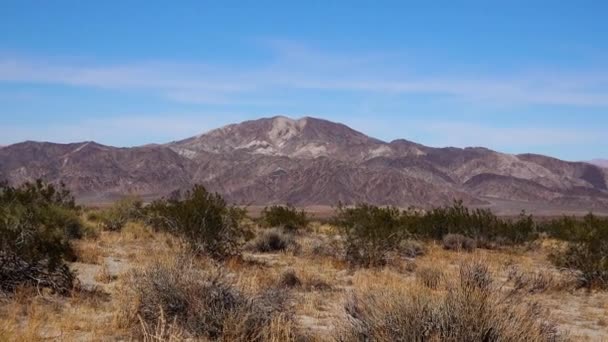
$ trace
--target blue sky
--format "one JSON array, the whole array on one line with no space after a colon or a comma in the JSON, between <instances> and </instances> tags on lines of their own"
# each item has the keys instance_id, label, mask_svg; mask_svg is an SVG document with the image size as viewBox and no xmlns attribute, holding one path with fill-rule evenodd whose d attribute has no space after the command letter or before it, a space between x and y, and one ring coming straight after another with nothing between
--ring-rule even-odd
<instances>
[{"instance_id":1,"label":"blue sky","mask_svg":"<svg viewBox=\"0 0 608 342\"><path fill-rule=\"evenodd\" d=\"M91 140L119 146L166 142L191 136L225 124L255 118L279 115L294 117L313 116L341 122L382 140L404 138L432 146L484 146L508 153L535 152L570 160L583 160L608 157L608 1L394 1L191 1L5 1L0 2L0 146L28 139L62 142Z\"/></svg>"}]
</instances>

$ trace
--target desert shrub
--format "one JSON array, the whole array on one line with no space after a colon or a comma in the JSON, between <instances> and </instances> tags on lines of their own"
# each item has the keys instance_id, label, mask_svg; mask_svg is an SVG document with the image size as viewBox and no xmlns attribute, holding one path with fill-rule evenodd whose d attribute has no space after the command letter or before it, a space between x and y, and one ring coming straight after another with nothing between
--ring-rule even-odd
<instances>
[{"instance_id":1,"label":"desert shrub","mask_svg":"<svg viewBox=\"0 0 608 342\"><path fill-rule=\"evenodd\" d=\"M403 256L409 258L415 258L426 254L427 249L423 243L419 241L411 239L405 239L400 242L398 248L398 253Z\"/></svg>"},{"instance_id":2,"label":"desert shrub","mask_svg":"<svg viewBox=\"0 0 608 342\"><path fill-rule=\"evenodd\" d=\"M303 210L299 211L291 205L281 206L276 204L275 206L265 207L262 212L260 221L264 227L277 227L289 232L295 232L306 227L309 222L307 215Z\"/></svg>"},{"instance_id":3,"label":"desert shrub","mask_svg":"<svg viewBox=\"0 0 608 342\"><path fill-rule=\"evenodd\" d=\"M443 277L443 273L440 269L433 267L423 267L425 268L420 268L416 271L417 275L417 281L428 288L435 289L439 286Z\"/></svg>"},{"instance_id":4,"label":"desert shrub","mask_svg":"<svg viewBox=\"0 0 608 342\"><path fill-rule=\"evenodd\" d=\"M366 204L362 204L350 209L339 204L336 218L334 223L340 228L344 236L346 259L352 264L366 267L384 265L390 252L398 250L401 241L408 236L408 227L400 210L393 207L378 207Z\"/></svg>"},{"instance_id":5,"label":"desert shrub","mask_svg":"<svg viewBox=\"0 0 608 342\"><path fill-rule=\"evenodd\" d=\"M438 291L414 284L395 288L382 287L363 290L356 292L347 303L346 310L351 319L345 328L341 329L337 340L346 341L539 341L558 341L563 339L555 327L549 320L545 311L522 296L501 292L493 282L491 275L481 263L462 264L460 276L449 283L446 291Z\"/></svg>"},{"instance_id":6,"label":"desert shrub","mask_svg":"<svg viewBox=\"0 0 608 342\"><path fill-rule=\"evenodd\" d=\"M264 231L254 239L248 243L248 249L261 253L285 251L291 250L292 251L298 251L299 246L292 236L277 229Z\"/></svg>"},{"instance_id":7,"label":"desert shrub","mask_svg":"<svg viewBox=\"0 0 608 342\"><path fill-rule=\"evenodd\" d=\"M188 259L180 259L167 264L156 263L147 268L131 272L123 290L123 295L130 299L120 310L119 319L127 326L136 327L140 326L149 327L158 326L162 320L173 322L174 330L178 331L190 338L219 341L266 341L273 321L284 309L285 293L275 289L268 290L253 297L249 297L242 293L218 270L198 271ZM144 324L137 324L139 319Z\"/></svg>"},{"instance_id":8,"label":"desert shrub","mask_svg":"<svg viewBox=\"0 0 608 342\"><path fill-rule=\"evenodd\" d=\"M296 274L295 271L290 269L282 273L279 279L278 283L280 287L284 287L291 288L298 287L302 285L301 281Z\"/></svg>"},{"instance_id":9,"label":"desert shrub","mask_svg":"<svg viewBox=\"0 0 608 342\"><path fill-rule=\"evenodd\" d=\"M184 238L196 253L204 254L216 259L223 259L240 254L240 248L243 242L244 231L239 222L245 217L245 211L236 207L229 206L219 194L208 192L203 186L197 185L191 190L187 191L184 195L176 194L168 199L157 200L147 207L147 220L153 227L173 233Z\"/></svg>"},{"instance_id":10,"label":"desert shrub","mask_svg":"<svg viewBox=\"0 0 608 342\"><path fill-rule=\"evenodd\" d=\"M28 286L40 288L47 288L58 294L65 295L69 294L74 286L75 277L67 265L61 262L54 265L49 263L49 259L43 259L32 261L27 261L14 253L8 253L4 251L0 251L0 292L11 293L22 286Z\"/></svg>"},{"instance_id":11,"label":"desert shrub","mask_svg":"<svg viewBox=\"0 0 608 342\"><path fill-rule=\"evenodd\" d=\"M143 215L143 203L141 199L135 196L129 196L115 202L111 207L103 211L99 215L99 222L103 229L111 231L120 231L128 221L131 221L141 219Z\"/></svg>"},{"instance_id":12,"label":"desert shrub","mask_svg":"<svg viewBox=\"0 0 608 342\"><path fill-rule=\"evenodd\" d=\"M86 219L92 222L98 222L101 220L102 216L101 211L97 209L85 209L85 215Z\"/></svg>"},{"instance_id":13,"label":"desert shrub","mask_svg":"<svg viewBox=\"0 0 608 342\"><path fill-rule=\"evenodd\" d=\"M476 209L472 210L464 206L462 201L456 201L452 206L435 208L425 214L420 216L416 227L413 232L421 236L430 238L440 240L446 235L451 234L458 234L470 237L479 242L485 242L484 246L521 244L536 239L538 235L537 226L531 216L523 213L516 219L503 219L493 214L490 210L484 209Z\"/></svg>"},{"instance_id":14,"label":"desert shrub","mask_svg":"<svg viewBox=\"0 0 608 342\"><path fill-rule=\"evenodd\" d=\"M329 257L334 258L341 258L344 254L344 250L343 241L337 237L335 236L326 239L316 239L309 242L309 253L313 256Z\"/></svg>"},{"instance_id":15,"label":"desert shrub","mask_svg":"<svg viewBox=\"0 0 608 342\"><path fill-rule=\"evenodd\" d=\"M529 293L541 293L553 288L563 288L563 284L558 284L555 278L552 274L545 271L528 272L524 272L515 267L513 267L508 270L507 279L509 281L514 285L512 291L525 291Z\"/></svg>"},{"instance_id":16,"label":"desert shrub","mask_svg":"<svg viewBox=\"0 0 608 342\"><path fill-rule=\"evenodd\" d=\"M442 241L444 249L458 251L465 251L469 252L473 251L476 247L476 242L474 239L464 236L460 234L448 234L443 237Z\"/></svg>"},{"instance_id":17,"label":"desert shrub","mask_svg":"<svg viewBox=\"0 0 608 342\"><path fill-rule=\"evenodd\" d=\"M580 286L588 288L596 287L603 288L608 288L608 219L602 218L589 214L582 220L577 221L569 218L565 218L560 222L554 223L553 231L556 237L561 237L569 240L563 246L555 250L551 253L550 258L555 265L559 267L576 270L579 274Z\"/></svg>"},{"instance_id":18,"label":"desert shrub","mask_svg":"<svg viewBox=\"0 0 608 342\"><path fill-rule=\"evenodd\" d=\"M17 285L32 285L42 287L51 287L62 293L66 293L71 287L73 277L64 263L65 259L73 259L74 255L70 242L71 238L78 238L82 236L82 226L74 200L64 186L57 187L38 181L34 183L27 183L15 188L4 183L0 185L0 286L2 291L13 291Z\"/></svg>"}]
</instances>

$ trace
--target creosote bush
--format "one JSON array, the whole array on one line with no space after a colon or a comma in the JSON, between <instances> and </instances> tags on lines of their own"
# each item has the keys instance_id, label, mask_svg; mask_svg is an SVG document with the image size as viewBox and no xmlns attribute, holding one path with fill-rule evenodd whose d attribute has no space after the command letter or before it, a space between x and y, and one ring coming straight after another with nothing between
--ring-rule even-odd
<instances>
[{"instance_id":1,"label":"creosote bush","mask_svg":"<svg viewBox=\"0 0 608 342\"><path fill-rule=\"evenodd\" d=\"M245 215L245 210L233 206L229 206L219 194L208 192L202 185L195 185L194 188L182 194L176 193L171 198L158 200L149 205L146 209L147 215L147 220L154 228L166 231L182 237L192 248L195 253L209 256L215 259L221 260L240 254L240 249L244 241L244 231L240 223Z\"/></svg>"},{"instance_id":2,"label":"creosote bush","mask_svg":"<svg viewBox=\"0 0 608 342\"><path fill-rule=\"evenodd\" d=\"M295 232L304 228L306 228L309 223L309 219L304 211L298 211L294 206L290 205L283 206L279 205L274 205L276 206L265 207L262 212L260 220L263 226L271 228L281 228L288 232Z\"/></svg>"},{"instance_id":3,"label":"creosote bush","mask_svg":"<svg viewBox=\"0 0 608 342\"><path fill-rule=\"evenodd\" d=\"M340 228L345 238L345 247L346 259L352 264L366 267L373 266L380 266L386 264L388 255L392 252L398 250L401 241L409 235L408 227L403 214L399 209L392 207L378 207L365 204L361 204L351 208L340 205L338 207L337 216L334 223Z\"/></svg>"},{"instance_id":4,"label":"creosote bush","mask_svg":"<svg viewBox=\"0 0 608 342\"><path fill-rule=\"evenodd\" d=\"M19 285L26 285L51 288L57 292L64 294L71 290L74 277L65 264L64 259L74 259L74 253L70 244L70 239L79 238L83 235L83 228L78 214L79 208L75 205L74 200L63 184L58 187L38 181L34 183L26 183L16 188L9 186L5 183L0 184L0 291L14 291Z\"/></svg>"},{"instance_id":5,"label":"creosote bush","mask_svg":"<svg viewBox=\"0 0 608 342\"><path fill-rule=\"evenodd\" d=\"M346 310L351 319L337 339L341 341L481 341L560 341L566 338L559 334L554 324L549 321L545 311L537 305L530 303L522 296L507 294L497 289L486 266L476 262L461 265L460 276L447 284L447 290L440 291L415 284L407 285L403 284L393 287L372 288L356 292L346 306Z\"/></svg>"},{"instance_id":6,"label":"creosote bush","mask_svg":"<svg viewBox=\"0 0 608 342\"><path fill-rule=\"evenodd\" d=\"M442 240L446 249L471 251L477 247L490 248L528 243L538 238L539 227L530 216L523 213L515 219L503 219L493 214L490 210L482 209L469 210L461 201L457 201L451 206L436 208L423 213L412 209L400 210L394 207L380 207L364 204L349 208L339 204L334 224L341 228L346 244L346 259L353 264L364 266L380 266L386 263L388 255L399 250L399 244L410 238ZM402 251L404 256L415 257L417 251L406 246Z\"/></svg>"},{"instance_id":7,"label":"creosote bush","mask_svg":"<svg viewBox=\"0 0 608 342\"><path fill-rule=\"evenodd\" d=\"M550 256L553 263L559 267L576 270L578 273L579 282L581 287L592 288L608 288L608 219L599 217L589 214L581 220L577 220L572 218L564 218L550 223L549 226L555 237L566 239L565 246L555 249Z\"/></svg>"},{"instance_id":8,"label":"creosote bush","mask_svg":"<svg viewBox=\"0 0 608 342\"><path fill-rule=\"evenodd\" d=\"M217 341L269 341L273 322L280 317L285 317L284 303L286 294L277 289L270 289L251 298L241 292L217 269L201 271L193 267L191 258L185 257L165 264L157 263L143 269L132 271L122 290L124 296L131 301L125 301L117 318L125 327L156 327L162 319L173 323L173 328L188 338Z\"/></svg>"},{"instance_id":9,"label":"creosote bush","mask_svg":"<svg viewBox=\"0 0 608 342\"><path fill-rule=\"evenodd\" d=\"M451 206L435 208L423 215L419 216L413 232L424 237L440 240L447 234L459 234L472 238L477 241L477 246L491 248L502 245L509 245L520 244L537 239L537 226L531 216L523 213L516 219L506 219L500 218L487 209L470 209L464 206L462 201L457 201Z\"/></svg>"},{"instance_id":10,"label":"creosote bush","mask_svg":"<svg viewBox=\"0 0 608 342\"><path fill-rule=\"evenodd\" d=\"M133 196L129 196L115 202L111 207L98 214L101 227L106 230L113 231L120 231L128 221L138 220L143 217L143 202L139 197Z\"/></svg>"}]
</instances>

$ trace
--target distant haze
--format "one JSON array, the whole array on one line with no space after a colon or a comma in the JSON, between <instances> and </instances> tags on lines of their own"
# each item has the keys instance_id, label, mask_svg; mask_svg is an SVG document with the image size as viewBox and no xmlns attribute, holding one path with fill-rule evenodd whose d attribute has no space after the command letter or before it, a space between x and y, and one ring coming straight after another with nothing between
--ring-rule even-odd
<instances>
[{"instance_id":1,"label":"distant haze","mask_svg":"<svg viewBox=\"0 0 608 342\"><path fill-rule=\"evenodd\" d=\"M606 159L595 159L591 161L589 161L593 164L604 167L608 168L608 160Z\"/></svg>"}]
</instances>

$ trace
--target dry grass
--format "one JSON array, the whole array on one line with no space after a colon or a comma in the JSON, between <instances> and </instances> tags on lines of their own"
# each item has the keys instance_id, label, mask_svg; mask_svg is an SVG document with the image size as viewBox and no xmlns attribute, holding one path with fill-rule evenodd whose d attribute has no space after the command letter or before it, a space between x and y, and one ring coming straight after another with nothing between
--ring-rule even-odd
<instances>
[{"instance_id":1,"label":"dry grass","mask_svg":"<svg viewBox=\"0 0 608 342\"><path fill-rule=\"evenodd\" d=\"M308 341L334 341L340 337L349 341L345 328L352 334L352 309L363 310L377 318L390 317L401 324L400 331L405 331L427 307L437 312L446 307L453 307L458 317L445 315L439 321L455 327L472 321L479 327L481 316L502 332L516 324L520 331L533 330L538 318L555 323L559 332L569 331L572 340L608 340L608 292L575 290L571 283L571 276L554 268L546 258L554 241L541 241L535 249L506 248L498 250L475 249L466 254L444 249L442 243L423 242L423 255L418 254L419 246L410 245L406 253L392 255L389 265L378 268L352 268L344 260L340 237L331 225L312 223L308 232L293 236L293 242L301 246L299 252L261 253L254 249L222 263L203 258L179 265L185 279L175 281L186 289L186 298L194 298L199 281L207 279L216 271L222 274L222 283L241 297L263 302L268 289L276 289L285 299L280 309L265 318L257 336L266 341L287 341L296 339ZM118 340L179 341L193 334L187 319L165 308L160 309L155 301L133 292L133 283L142 284L141 278L135 282L133 275L157 264L174 265L176 258L187 250L179 239L163 233L158 233L139 223L129 223L119 232L102 232L97 236L75 242L80 262L71 266L77 269L82 287L65 298L39 292L35 289L21 289L9 298L0 299L0 341L83 340ZM487 283L484 275L491 275L492 295L484 303L494 309L486 312L467 311L466 301L483 299L478 291L468 295L459 289ZM223 320L220 340L239 340L247 314L238 310ZM509 303L513 318L511 324L501 319L505 303ZM375 333L379 341L395 338L378 326ZM143 300L151 305L144 315L138 309ZM411 308L416 308L416 316L404 322ZM461 265L475 265L475 261L483 261L484 269ZM462 278L473 281L468 286L460 282ZM538 334L529 340L544 340ZM397 317L390 316L391 312L402 312Z\"/></svg>"},{"instance_id":2,"label":"dry grass","mask_svg":"<svg viewBox=\"0 0 608 342\"><path fill-rule=\"evenodd\" d=\"M74 244L74 248L77 259L79 262L87 264L94 264L98 265L102 263L105 255L103 251L100 247L98 241L94 240L90 240L86 240L76 241Z\"/></svg>"},{"instance_id":3,"label":"dry grass","mask_svg":"<svg viewBox=\"0 0 608 342\"><path fill-rule=\"evenodd\" d=\"M436 286L427 286L426 281L410 283L392 281L379 285L372 283L365 283L359 288L355 288L354 294L345 307L352 320L343 329L342 335L344 340L354 340L367 339L375 341L416 341L420 340L443 341L559 341L562 337L548 319L546 313L536 305L528 303L521 297L516 297L500 291L494 286L491 273L485 264L478 262L470 262L460 265L459 276L450 280L445 290L438 291Z\"/></svg>"}]
</instances>

